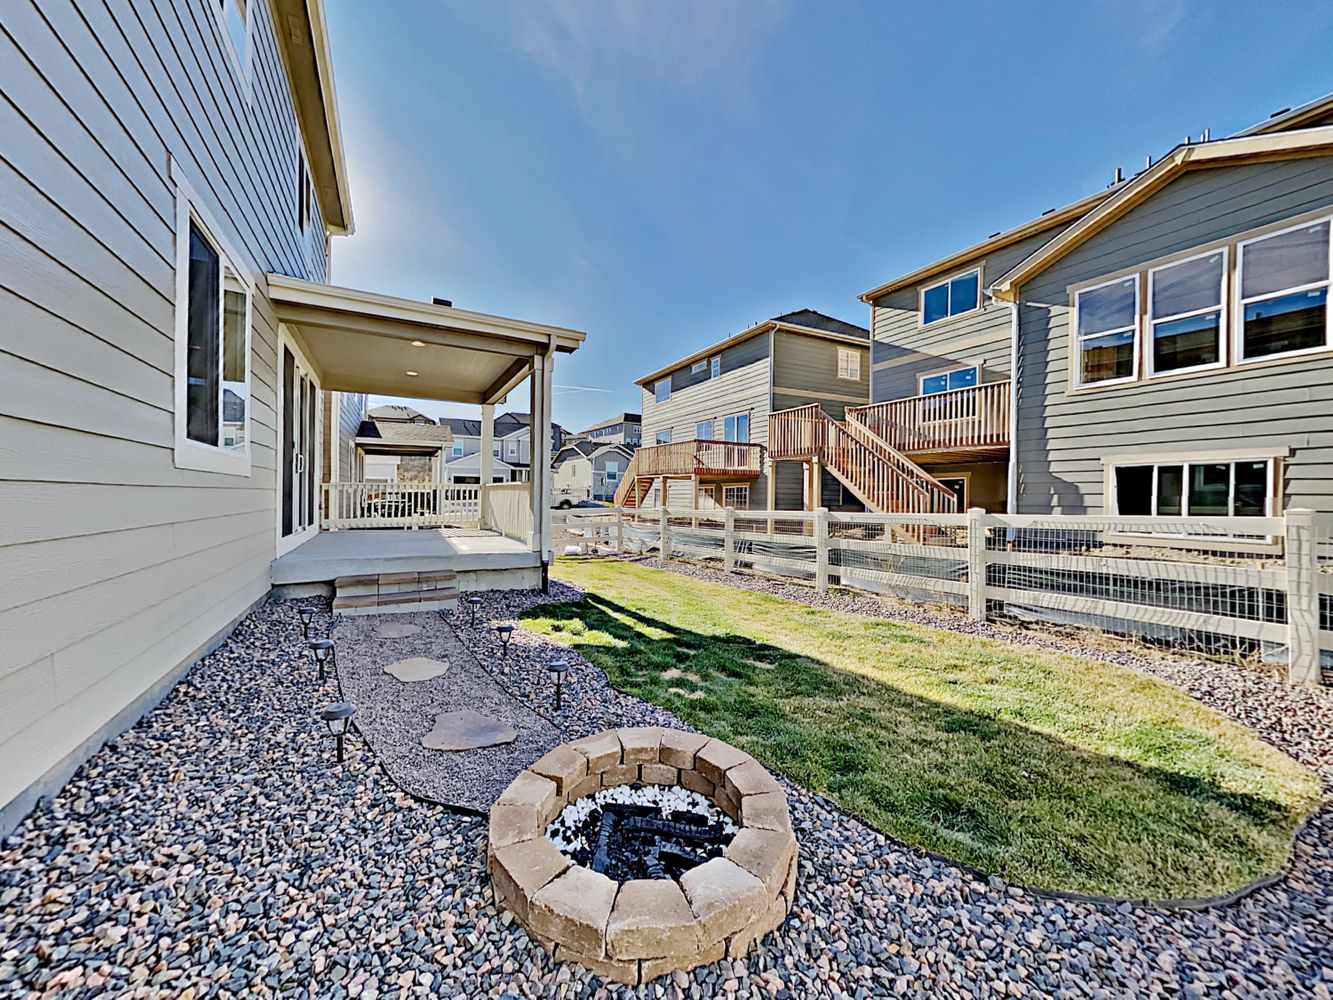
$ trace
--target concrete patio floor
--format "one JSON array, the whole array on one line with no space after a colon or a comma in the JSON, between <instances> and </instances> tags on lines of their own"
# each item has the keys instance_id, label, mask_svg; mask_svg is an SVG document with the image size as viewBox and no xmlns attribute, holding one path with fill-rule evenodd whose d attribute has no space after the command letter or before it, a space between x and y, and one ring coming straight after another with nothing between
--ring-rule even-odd
<instances>
[{"instance_id":1,"label":"concrete patio floor","mask_svg":"<svg viewBox=\"0 0 1333 1000\"><path fill-rule=\"evenodd\" d=\"M491 531L451 528L412 529L390 529L324 531L272 562L271 581L276 586L329 582L340 576L407 571L437 571L472 572L496 570L529 569L540 565L540 557L523 543Z\"/></svg>"}]
</instances>

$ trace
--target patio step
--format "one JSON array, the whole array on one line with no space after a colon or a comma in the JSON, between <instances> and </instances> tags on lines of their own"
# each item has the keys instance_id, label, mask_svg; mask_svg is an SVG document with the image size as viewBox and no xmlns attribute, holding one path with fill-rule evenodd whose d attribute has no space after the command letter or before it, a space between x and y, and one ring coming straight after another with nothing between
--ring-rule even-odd
<instances>
[{"instance_id":1,"label":"patio step","mask_svg":"<svg viewBox=\"0 0 1333 1000\"><path fill-rule=\"evenodd\" d=\"M416 572L399 572L341 577L335 580L334 611L347 615L402 613L449 609L456 607L458 596L456 575L453 571L437 570Z\"/></svg>"}]
</instances>

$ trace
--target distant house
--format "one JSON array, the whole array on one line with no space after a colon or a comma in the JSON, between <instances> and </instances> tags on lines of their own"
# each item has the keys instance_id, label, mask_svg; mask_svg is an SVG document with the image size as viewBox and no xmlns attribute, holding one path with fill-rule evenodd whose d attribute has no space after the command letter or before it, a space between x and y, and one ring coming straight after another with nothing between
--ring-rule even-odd
<instances>
[{"instance_id":1,"label":"distant house","mask_svg":"<svg viewBox=\"0 0 1333 1000\"><path fill-rule=\"evenodd\" d=\"M572 493L577 496L587 496L595 500L612 501L633 457L634 449L627 445L618 443L600 443L585 440L568 443L553 459L553 485L556 493Z\"/></svg>"},{"instance_id":2,"label":"distant house","mask_svg":"<svg viewBox=\"0 0 1333 1000\"><path fill-rule=\"evenodd\" d=\"M356 453L354 469L357 473L353 481L419 483L441 482L440 475L453 441L452 431L411 407L400 405L386 405L371 408L359 426L354 441Z\"/></svg>"},{"instance_id":3,"label":"distant house","mask_svg":"<svg viewBox=\"0 0 1333 1000\"><path fill-rule=\"evenodd\" d=\"M529 478L532 452L530 413L506 412L495 417L492 448L492 482L525 481ZM463 418L440 418L439 425L450 432L452 439L442 466L443 482L462 484L479 482L480 462L477 456L481 450L482 421ZM559 451L566 433L560 425L551 423L551 454Z\"/></svg>"},{"instance_id":4,"label":"distant house","mask_svg":"<svg viewBox=\"0 0 1333 1000\"><path fill-rule=\"evenodd\" d=\"M663 367L635 381L642 391L642 444L629 471L630 485L620 489L620 499L628 506L660 506L668 493L671 505L690 506L697 504L751 508L800 509L818 498L825 506L858 508L859 504L832 474L812 477L793 462L774 468L765 454L771 413L795 407L811 406L839 418L846 407L869 402L869 333L865 328L807 309L776 316Z\"/></svg>"},{"instance_id":5,"label":"distant house","mask_svg":"<svg viewBox=\"0 0 1333 1000\"><path fill-rule=\"evenodd\" d=\"M640 414L626 412L592 425L577 435L598 444L623 444L633 448L639 447L642 441L641 431L642 419Z\"/></svg>"}]
</instances>

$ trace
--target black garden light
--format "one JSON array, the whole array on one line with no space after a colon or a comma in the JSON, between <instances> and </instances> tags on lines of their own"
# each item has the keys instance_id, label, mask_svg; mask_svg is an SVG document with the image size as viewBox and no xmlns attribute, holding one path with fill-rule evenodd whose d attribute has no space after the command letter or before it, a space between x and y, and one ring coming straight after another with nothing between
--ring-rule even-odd
<instances>
[{"instance_id":1,"label":"black garden light","mask_svg":"<svg viewBox=\"0 0 1333 1000\"><path fill-rule=\"evenodd\" d=\"M344 763L344 738L349 727L351 718L356 714L356 706L347 702L338 702L328 706L320 712L320 717L326 724L331 732L336 738L337 747L336 756L339 763Z\"/></svg>"},{"instance_id":2,"label":"black garden light","mask_svg":"<svg viewBox=\"0 0 1333 1000\"><path fill-rule=\"evenodd\" d=\"M331 664L336 666L336 649L334 641L330 639L310 640L308 646L319 669L319 677L322 682L326 679L327 666Z\"/></svg>"},{"instance_id":3,"label":"black garden light","mask_svg":"<svg viewBox=\"0 0 1333 1000\"><path fill-rule=\"evenodd\" d=\"M555 686L555 711L560 712L562 704L562 689L564 678L568 670L568 664L563 661L556 661L548 665L549 675Z\"/></svg>"},{"instance_id":4,"label":"black garden light","mask_svg":"<svg viewBox=\"0 0 1333 1000\"><path fill-rule=\"evenodd\" d=\"M515 628L513 624L503 624L496 626L496 631L502 646L502 652L507 658L510 639Z\"/></svg>"},{"instance_id":5,"label":"black garden light","mask_svg":"<svg viewBox=\"0 0 1333 1000\"><path fill-rule=\"evenodd\" d=\"M467 598L467 603L469 607L470 617L469 625L474 627L476 624L477 614L482 602L482 598L474 595Z\"/></svg>"},{"instance_id":6,"label":"black garden light","mask_svg":"<svg viewBox=\"0 0 1333 1000\"><path fill-rule=\"evenodd\" d=\"M303 638L308 641L310 637L310 628L317 609L312 606L299 606L297 611L301 624L303 632Z\"/></svg>"}]
</instances>

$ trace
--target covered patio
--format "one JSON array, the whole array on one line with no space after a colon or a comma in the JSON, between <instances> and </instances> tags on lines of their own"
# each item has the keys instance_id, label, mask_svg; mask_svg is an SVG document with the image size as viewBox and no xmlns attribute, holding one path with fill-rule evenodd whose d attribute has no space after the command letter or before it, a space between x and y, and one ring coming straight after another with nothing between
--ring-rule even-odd
<instances>
[{"instance_id":1,"label":"covered patio","mask_svg":"<svg viewBox=\"0 0 1333 1000\"><path fill-rule=\"evenodd\" d=\"M550 511L550 435L535 434L531 481L493 483L498 460L493 457L495 406L528 379L530 410L535 427L550 425L555 355L575 351L586 336L578 331L270 274L267 279L285 353L279 421L282 450L279 550L270 575L275 586L329 583L345 576L405 572L454 572L490 588L526 587L552 559ZM319 421L303 378L317 397L326 391L406 397L478 405L481 419L480 484L317 482L321 443L314 429Z\"/></svg>"}]
</instances>

